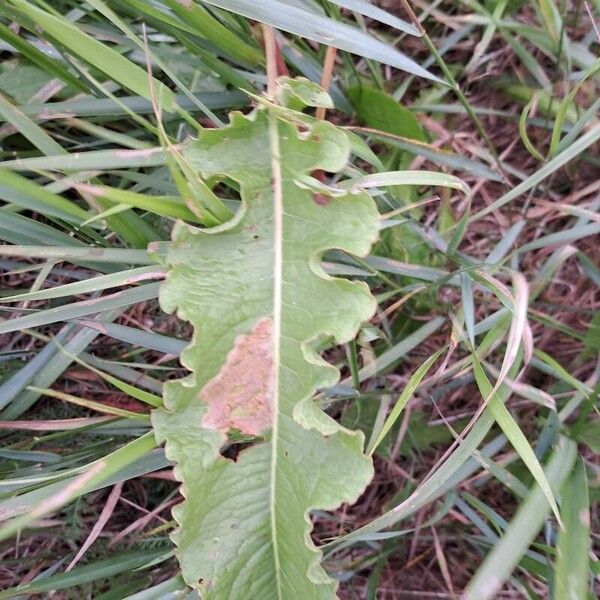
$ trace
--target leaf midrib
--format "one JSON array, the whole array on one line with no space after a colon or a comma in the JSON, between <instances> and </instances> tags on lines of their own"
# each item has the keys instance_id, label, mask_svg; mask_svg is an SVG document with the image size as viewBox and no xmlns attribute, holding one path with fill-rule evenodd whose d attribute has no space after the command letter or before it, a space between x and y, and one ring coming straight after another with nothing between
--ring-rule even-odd
<instances>
[{"instance_id":1,"label":"leaf midrib","mask_svg":"<svg viewBox=\"0 0 600 600\"><path fill-rule=\"evenodd\" d=\"M272 426L271 457L270 490L269 507L271 535L274 559L275 577L278 600L283 600L280 563L275 511L276 495L276 481L278 457L279 403L279 372L281 364L280 353L282 290L282 240L283 198L281 164L278 123L275 114L269 113L269 139L271 155L273 214L274 223L273 230L274 261L273 294L273 375Z\"/></svg>"}]
</instances>

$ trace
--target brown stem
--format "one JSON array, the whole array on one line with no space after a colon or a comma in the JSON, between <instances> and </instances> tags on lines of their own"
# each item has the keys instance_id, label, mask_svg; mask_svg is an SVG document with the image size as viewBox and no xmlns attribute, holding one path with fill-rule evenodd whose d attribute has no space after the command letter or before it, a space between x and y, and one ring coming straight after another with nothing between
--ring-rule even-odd
<instances>
[{"instance_id":1,"label":"brown stem","mask_svg":"<svg viewBox=\"0 0 600 600\"><path fill-rule=\"evenodd\" d=\"M270 26L263 23L263 33L265 46L266 62L267 84L267 95L273 100L275 99L275 95L278 72L278 62L277 60L278 48L275 36L275 30Z\"/></svg>"},{"instance_id":2,"label":"brown stem","mask_svg":"<svg viewBox=\"0 0 600 600\"><path fill-rule=\"evenodd\" d=\"M321 86L326 92L329 88L331 83L335 61L337 54L337 48L330 46L327 49L321 80ZM318 107L315 114L316 118L323 120L326 114L326 107Z\"/></svg>"}]
</instances>

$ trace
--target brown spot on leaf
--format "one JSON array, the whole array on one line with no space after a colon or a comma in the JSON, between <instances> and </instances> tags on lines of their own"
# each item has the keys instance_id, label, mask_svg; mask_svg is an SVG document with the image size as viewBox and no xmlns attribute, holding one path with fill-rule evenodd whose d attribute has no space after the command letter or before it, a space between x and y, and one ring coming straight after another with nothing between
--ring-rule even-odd
<instances>
[{"instance_id":1,"label":"brown spot on leaf","mask_svg":"<svg viewBox=\"0 0 600 600\"><path fill-rule=\"evenodd\" d=\"M322 206L327 205L331 200L331 198L326 195L317 193L313 194L313 199L316 204Z\"/></svg>"},{"instance_id":2,"label":"brown spot on leaf","mask_svg":"<svg viewBox=\"0 0 600 600\"><path fill-rule=\"evenodd\" d=\"M240 335L235 341L234 345L219 373L208 382L199 393L199 398L207 404L207 411L202 421L204 427L226 431L233 428L250 435L259 435L272 425L272 413L274 377L274 368L272 342L273 332L273 320L265 316L254 327L249 334Z\"/></svg>"},{"instance_id":3,"label":"brown spot on leaf","mask_svg":"<svg viewBox=\"0 0 600 600\"><path fill-rule=\"evenodd\" d=\"M251 234L252 238L252 239L256 240L260 239L260 237L257 232L257 228L255 225L251 225L245 228Z\"/></svg>"},{"instance_id":4,"label":"brown spot on leaf","mask_svg":"<svg viewBox=\"0 0 600 600\"><path fill-rule=\"evenodd\" d=\"M313 199L316 204L323 206L328 204L332 199L325 194L315 193L313 195ZM322 183L326 182L325 172L321 170L315 170L312 174L313 177Z\"/></svg>"}]
</instances>

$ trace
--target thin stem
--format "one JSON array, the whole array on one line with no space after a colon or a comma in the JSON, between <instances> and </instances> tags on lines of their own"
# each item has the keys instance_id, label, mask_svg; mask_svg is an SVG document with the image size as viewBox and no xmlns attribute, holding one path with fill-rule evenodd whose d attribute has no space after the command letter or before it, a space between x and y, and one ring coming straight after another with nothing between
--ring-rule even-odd
<instances>
[{"instance_id":1,"label":"thin stem","mask_svg":"<svg viewBox=\"0 0 600 600\"><path fill-rule=\"evenodd\" d=\"M408 2L408 0L400 0L409 17L422 36L423 41L441 69L446 79L452 88L458 99L465 109L469 117L474 124L479 134L484 141L493 157L498 170L507 181L506 175L504 173L498 155L494 146L486 132L481 121L475 112L437 49Z\"/></svg>"},{"instance_id":2,"label":"thin stem","mask_svg":"<svg viewBox=\"0 0 600 600\"><path fill-rule=\"evenodd\" d=\"M274 29L270 25L263 24L263 31L265 46L267 81L267 94L271 100L275 101L275 94L278 71L277 64L277 46Z\"/></svg>"},{"instance_id":3,"label":"thin stem","mask_svg":"<svg viewBox=\"0 0 600 600\"><path fill-rule=\"evenodd\" d=\"M333 74L333 70L337 53L337 48L330 46L327 49L324 65L321 78L321 87L327 92L331 84ZM315 115L317 119L324 120L326 113L326 107L317 107Z\"/></svg>"}]
</instances>

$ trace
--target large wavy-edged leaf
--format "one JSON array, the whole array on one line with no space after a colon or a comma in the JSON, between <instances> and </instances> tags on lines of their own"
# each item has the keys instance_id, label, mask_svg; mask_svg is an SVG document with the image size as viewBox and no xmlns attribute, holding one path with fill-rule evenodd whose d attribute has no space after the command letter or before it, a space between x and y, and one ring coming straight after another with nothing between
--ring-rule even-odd
<instances>
[{"instance_id":1,"label":"large wavy-edged leaf","mask_svg":"<svg viewBox=\"0 0 600 600\"><path fill-rule=\"evenodd\" d=\"M295 4L281 0L202 0L203 3L215 6L273 26L278 29L291 33L368 58L396 67L413 75L441 83L444 83L397 49L358 29L334 20ZM335 4L346 5L361 12L382 20L411 34L417 33L413 27L372 6L368 11L364 3L356 0L350 2L335 1Z\"/></svg>"},{"instance_id":2,"label":"large wavy-edged leaf","mask_svg":"<svg viewBox=\"0 0 600 600\"><path fill-rule=\"evenodd\" d=\"M186 500L173 511L180 528L174 536L185 582L201 588L203 600L239 598L320 600L334 597L335 584L319 564L320 553L311 542L309 512L315 509L332 510L343 502L354 502L372 477L372 463L363 453L363 435L345 430L311 400L317 389L335 384L340 374L317 355L314 344L326 334L341 342L350 340L376 307L366 284L328 277L319 265L323 251L336 247L357 255L366 255L377 236L378 218L373 200L364 191L323 198L298 182L316 169L338 173L347 163L351 145L345 133L327 122L305 121L302 115L264 105L247 117L235 112L228 128L204 131L185 157L207 177L224 175L239 182L244 206L228 223L208 230L178 223L167 258L167 277L160 291L161 307L192 323L196 334L180 360L193 374L165 386L165 408L154 412L153 420L158 440L166 440L166 455L177 463L176 474ZM236 430L255 440L233 460L220 455L228 433Z\"/></svg>"}]
</instances>

